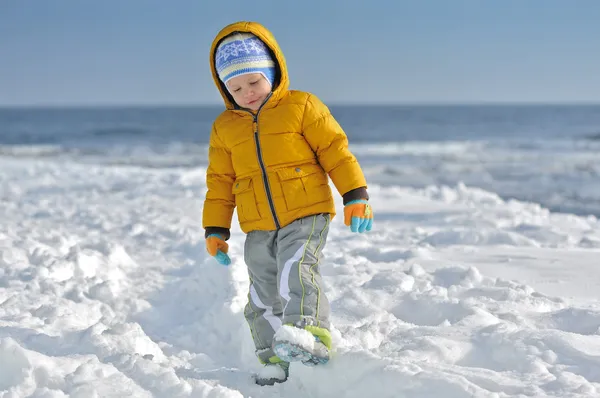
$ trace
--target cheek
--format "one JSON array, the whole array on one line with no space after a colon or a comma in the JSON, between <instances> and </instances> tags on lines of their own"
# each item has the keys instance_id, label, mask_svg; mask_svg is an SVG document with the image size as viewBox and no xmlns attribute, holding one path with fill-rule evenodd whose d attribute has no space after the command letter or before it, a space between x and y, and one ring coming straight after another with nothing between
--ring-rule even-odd
<instances>
[{"instance_id":1,"label":"cheek","mask_svg":"<svg viewBox=\"0 0 600 398\"><path fill-rule=\"evenodd\" d=\"M265 81L261 86L261 92L265 93L265 94L270 92L271 91L271 87L269 83Z\"/></svg>"}]
</instances>

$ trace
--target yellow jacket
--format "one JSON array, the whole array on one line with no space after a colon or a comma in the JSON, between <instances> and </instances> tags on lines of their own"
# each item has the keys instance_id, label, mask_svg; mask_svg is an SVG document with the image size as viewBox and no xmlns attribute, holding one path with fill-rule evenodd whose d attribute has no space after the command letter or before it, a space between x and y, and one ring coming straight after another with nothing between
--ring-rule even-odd
<instances>
[{"instance_id":1,"label":"yellow jacket","mask_svg":"<svg viewBox=\"0 0 600 398\"><path fill-rule=\"evenodd\" d=\"M284 57L273 35L262 25L252 22L239 22L225 27L213 41L210 52L210 63L213 77L227 108L214 121L210 137L206 181L208 189L203 210L203 223L206 233L221 232L228 239L233 213L236 207L241 230L246 233L255 230L273 230L281 228L301 217L319 213L329 213L335 216L335 207L328 181L329 176L340 195L344 195L344 202L360 198L367 199L366 180L354 155L349 151L347 137L326 106L314 95L301 91L289 90L288 74ZM218 43L224 38L235 31L250 32L260 38L271 50L279 67L272 94L257 113L238 107L217 75L214 56Z\"/></svg>"}]
</instances>

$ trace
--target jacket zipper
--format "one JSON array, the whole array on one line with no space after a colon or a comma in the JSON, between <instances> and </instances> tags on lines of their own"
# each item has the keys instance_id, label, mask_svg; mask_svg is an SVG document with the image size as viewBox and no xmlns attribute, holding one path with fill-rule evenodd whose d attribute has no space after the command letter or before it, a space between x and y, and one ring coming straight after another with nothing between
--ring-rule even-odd
<instances>
[{"instance_id":1,"label":"jacket zipper","mask_svg":"<svg viewBox=\"0 0 600 398\"><path fill-rule=\"evenodd\" d=\"M274 204L272 197L267 173L266 168L263 161L259 138L258 119L259 113L262 108L262 104L261 106L253 117L254 133L254 137L259 165L261 169L263 181L268 201L275 225L277 230L281 228L276 212ZM263 101L263 106L267 101L270 96Z\"/></svg>"}]
</instances>

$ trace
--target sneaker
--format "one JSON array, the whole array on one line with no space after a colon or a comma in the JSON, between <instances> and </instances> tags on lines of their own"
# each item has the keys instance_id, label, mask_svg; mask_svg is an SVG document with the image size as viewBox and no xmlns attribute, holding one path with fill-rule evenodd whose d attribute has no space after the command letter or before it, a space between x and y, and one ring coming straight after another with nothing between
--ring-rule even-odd
<instances>
[{"instance_id":1,"label":"sneaker","mask_svg":"<svg viewBox=\"0 0 600 398\"><path fill-rule=\"evenodd\" d=\"M271 363L265 364L263 368L256 374L255 379L256 384L263 386L269 386L273 385L277 383L282 383L286 381L289 375L289 366L291 365L287 362L279 362L277 363Z\"/></svg>"},{"instance_id":2,"label":"sneaker","mask_svg":"<svg viewBox=\"0 0 600 398\"><path fill-rule=\"evenodd\" d=\"M314 336L315 340L314 351L321 354L316 355L312 355L309 359L302 360L302 363L307 366L314 366L327 363L329 359L329 351L327 347L323 344L318 336Z\"/></svg>"},{"instance_id":3,"label":"sneaker","mask_svg":"<svg viewBox=\"0 0 600 398\"><path fill-rule=\"evenodd\" d=\"M321 364L326 364L329 360L329 350L325 344L316 336L304 329L288 325L284 325L279 328L274 337L273 342L273 349L275 353L282 361L289 362L299 361L308 366L313 366Z\"/></svg>"}]
</instances>

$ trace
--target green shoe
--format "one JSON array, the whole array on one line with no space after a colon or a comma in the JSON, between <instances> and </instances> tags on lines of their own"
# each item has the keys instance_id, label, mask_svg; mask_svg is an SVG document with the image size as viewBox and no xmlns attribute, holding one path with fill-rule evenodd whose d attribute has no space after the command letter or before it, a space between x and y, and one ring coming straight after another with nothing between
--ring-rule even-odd
<instances>
[{"instance_id":1,"label":"green shoe","mask_svg":"<svg viewBox=\"0 0 600 398\"><path fill-rule=\"evenodd\" d=\"M291 362L301 362L305 365L310 366L325 364L329 361L329 349L322 341L319 336L315 335L307 330L289 325L282 325L274 336L273 345L273 349L275 353L282 361Z\"/></svg>"}]
</instances>

